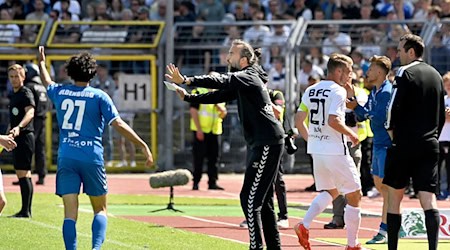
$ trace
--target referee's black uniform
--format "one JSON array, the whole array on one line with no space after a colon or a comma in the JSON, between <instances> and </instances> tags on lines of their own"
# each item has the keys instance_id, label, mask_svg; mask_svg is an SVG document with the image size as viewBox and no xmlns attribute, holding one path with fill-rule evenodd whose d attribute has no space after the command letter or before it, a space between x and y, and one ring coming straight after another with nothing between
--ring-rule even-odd
<instances>
[{"instance_id":1,"label":"referee's black uniform","mask_svg":"<svg viewBox=\"0 0 450 250\"><path fill-rule=\"evenodd\" d=\"M257 65L245 67L240 72L225 74L218 77L205 75L190 78L191 85L219 90L199 95L186 95L184 100L193 103L217 103L226 102L237 99L240 122L243 128L245 139L248 145L248 152L244 182L240 195L241 205L247 221L250 237L250 249L263 249L261 230L263 228L267 249L281 249L281 245L273 205L273 184L277 174L284 144L284 131L280 122L274 117L271 101L265 84L268 80L266 73Z\"/></svg>"},{"instance_id":2,"label":"referee's black uniform","mask_svg":"<svg viewBox=\"0 0 450 250\"><path fill-rule=\"evenodd\" d=\"M444 93L441 76L433 67L419 60L416 60L399 68L393 86L391 101L388 108L386 128L393 133L392 147L387 150L385 173L383 183L395 189L404 189L409 183L411 176L416 190L435 194L438 188L438 184L439 134L445 122L445 112ZM439 212L436 208L424 210L429 249L436 249L438 240ZM401 224L401 214L387 212L388 235L388 249L397 249L398 241L398 234ZM397 201L390 198L388 202L397 205ZM424 209L427 204L421 204Z\"/></svg>"},{"instance_id":3,"label":"referee's black uniform","mask_svg":"<svg viewBox=\"0 0 450 250\"><path fill-rule=\"evenodd\" d=\"M413 177L413 182L417 190L436 193L437 188L437 167L439 152L439 145L438 140L439 134L445 122L445 112L444 93L441 76L433 67L421 61L417 60L407 65L400 67L394 81L391 101L388 108L386 127L393 132L393 146L389 151L399 158L395 159L388 156L386 166L384 183L396 189L401 189L408 186L410 177Z\"/></svg>"},{"instance_id":4,"label":"referee's black uniform","mask_svg":"<svg viewBox=\"0 0 450 250\"><path fill-rule=\"evenodd\" d=\"M13 155L13 164L15 170L21 170L30 171L31 169L32 158L34 151L34 145L33 122L29 122L25 127L21 128L18 136L14 138L18 146L12 151ZM29 106L35 107L35 103L33 95L30 89L24 86L23 86L16 92L11 94L9 107L10 127L13 128L19 125L26 113L25 108ZM19 179L19 184L21 188L22 204L21 211L17 214L20 216L31 216L31 207L33 192L33 188L31 178L24 177Z\"/></svg>"}]
</instances>

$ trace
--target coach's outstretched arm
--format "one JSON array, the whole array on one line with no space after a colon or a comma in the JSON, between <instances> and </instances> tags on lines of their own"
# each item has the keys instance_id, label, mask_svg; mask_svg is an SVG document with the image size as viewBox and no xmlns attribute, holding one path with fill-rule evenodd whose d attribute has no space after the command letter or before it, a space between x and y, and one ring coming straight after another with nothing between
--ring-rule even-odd
<instances>
[{"instance_id":1,"label":"coach's outstretched arm","mask_svg":"<svg viewBox=\"0 0 450 250\"><path fill-rule=\"evenodd\" d=\"M51 78L47 70L45 60L45 53L44 48L43 46L39 46L39 53L38 64L40 72L40 76L43 84L46 88L51 84L54 84L54 82Z\"/></svg>"},{"instance_id":2,"label":"coach's outstretched arm","mask_svg":"<svg viewBox=\"0 0 450 250\"><path fill-rule=\"evenodd\" d=\"M237 89L242 87L249 86L254 79L248 74L241 74L242 71L225 74L213 75L186 76L182 75L178 67L177 68L174 64L170 64L166 66L167 72L164 76L171 81L177 84L184 84L198 87L202 87L212 89L217 89L221 90L226 89Z\"/></svg>"},{"instance_id":3,"label":"coach's outstretched arm","mask_svg":"<svg viewBox=\"0 0 450 250\"><path fill-rule=\"evenodd\" d=\"M232 101L236 99L237 97L237 92L233 90L228 89L226 90L219 90L206 93L202 94L191 94L187 92L184 88L177 86L176 87L176 92L181 100L191 103L210 104L215 104Z\"/></svg>"}]
</instances>

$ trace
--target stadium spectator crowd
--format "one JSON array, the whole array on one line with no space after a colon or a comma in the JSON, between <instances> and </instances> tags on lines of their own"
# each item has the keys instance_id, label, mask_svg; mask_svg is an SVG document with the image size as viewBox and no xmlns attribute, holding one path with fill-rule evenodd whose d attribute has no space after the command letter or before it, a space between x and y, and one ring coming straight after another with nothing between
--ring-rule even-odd
<instances>
[{"instance_id":1,"label":"stadium spectator crowd","mask_svg":"<svg viewBox=\"0 0 450 250\"><path fill-rule=\"evenodd\" d=\"M393 1L377 0L216 0L175 0L174 9L174 22L199 22L198 27L203 22L221 22L225 24L223 31L209 26L202 29L183 26L177 32L176 43L191 43L193 39L197 41L214 43L226 47L231 39L240 38L251 43L256 47L263 47L263 65L268 72L278 60L286 52L284 46L290 31L290 25L264 25L257 23L251 24L252 21L291 21L303 16L304 20L384 20L399 21L403 20L424 21L436 21L450 17L450 0L397 0ZM31 25L13 24L16 20L39 21L55 20L76 21L119 21L123 20L156 21L165 21L167 11L167 0L98 0L94 1L80 0L0 0L0 19L13 23L0 25L0 43L34 42L39 25ZM325 27L309 26L303 45L310 45L302 53L303 57L312 59L313 64L324 69L328 55L334 51L349 55L353 51L362 54L364 60L368 60L373 54L388 55L400 36L409 32L419 34L421 23L414 24L344 25L329 25ZM433 61L449 62L448 56L450 47L450 23L443 23L436 26L438 33L433 41L431 56ZM111 29L110 25L90 27L86 25L59 25L53 42L66 43L76 43L82 40L84 31L103 29ZM146 36L151 36L151 32L146 32L130 26L127 36L123 41L137 43L149 42ZM450 68L449 63L440 63L438 69L442 75ZM192 64L189 55L177 61L188 65ZM251 25L239 25L235 27L233 23L246 20ZM201 72L192 73L206 73L217 68L207 68L203 67ZM208 61L200 60L203 65L210 65ZM196 63L200 63L198 59L192 59ZM321 45L321 49L317 50L317 45ZM204 55L200 53L196 57Z\"/></svg>"},{"instance_id":2,"label":"stadium spectator crowd","mask_svg":"<svg viewBox=\"0 0 450 250\"><path fill-rule=\"evenodd\" d=\"M223 21L232 22L237 21L270 20L287 20L302 17L306 20L353 20L367 19L390 20L425 20L435 18L450 18L450 2L446 0L397 0L393 1L373 0L343 0L339 1L295 0L189 0L180 1L175 0L174 17L174 22L194 22L199 18L205 21ZM166 9L167 1L163 0L99 0L95 1L79 0L0 0L1 20L18 20L39 21L52 19L57 20L87 21L104 20L118 21L123 20L150 20L154 21L165 20L167 11ZM275 27L263 27L251 36L250 42L264 34L268 35L275 32ZM34 27L25 27L18 25L20 34L24 34ZM19 35L18 40L26 38ZM448 42L448 33L445 38Z\"/></svg>"},{"instance_id":3,"label":"stadium spectator crowd","mask_svg":"<svg viewBox=\"0 0 450 250\"><path fill-rule=\"evenodd\" d=\"M177 28L175 43L179 45L206 44L227 47L232 40L238 38L249 42L255 47L263 47L263 57L261 63L268 72L273 71L283 72L283 66L278 59L286 56L286 42L289 37L292 21L300 17L309 20L339 21L340 23L325 25L309 25L302 43L301 57L303 62L296 73L299 92L306 88L308 76L322 77L326 74L325 67L329 55L334 52L350 55L356 62L356 68L360 67L363 76L367 71L369 58L374 55L387 55L393 62L393 70L397 69L399 65L396 55L396 48L399 38L406 33L420 34L425 21L434 24L436 33L430 45L428 60L442 75L450 69L449 53L450 45L450 23L438 21L450 17L450 0L397 0L393 1L367 0L316 1L312 0L246 0L234 1L205 0L201 1L178 1L175 6L174 15L174 23L189 22L198 22L193 26L181 26ZM226 64L224 60L227 51L203 49L195 51L186 49L178 53L177 65L184 65L184 69L194 74L206 73L210 70L221 71L221 67ZM276 82L279 89L284 90L285 74L277 73ZM347 20L362 20L372 21L366 24L344 24ZM210 21L223 23L221 28L203 24ZM387 20L391 23L375 22ZM278 22L269 25L268 21ZM218 63L215 57L221 58ZM246 24L238 23L245 20ZM152 3L158 5L158 0Z\"/></svg>"}]
</instances>

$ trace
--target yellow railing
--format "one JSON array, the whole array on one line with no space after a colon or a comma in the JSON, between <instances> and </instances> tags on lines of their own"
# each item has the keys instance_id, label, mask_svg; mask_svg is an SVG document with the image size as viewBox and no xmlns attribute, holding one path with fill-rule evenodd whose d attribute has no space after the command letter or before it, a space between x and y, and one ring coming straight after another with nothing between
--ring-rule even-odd
<instances>
[{"instance_id":1,"label":"yellow railing","mask_svg":"<svg viewBox=\"0 0 450 250\"><path fill-rule=\"evenodd\" d=\"M155 162L158 156L157 147L158 143L157 138L158 138L157 133L157 113L152 111L157 109L158 101L158 84L157 77L156 56L152 55L95 55L96 60L101 61L150 61L149 71L151 76L151 97L150 118L151 123L150 126L150 137L151 149ZM48 55L46 58L47 67L50 69L50 67L53 61L65 61L70 58L70 55ZM52 155L51 149L47 151L47 155Z\"/></svg>"},{"instance_id":2,"label":"yellow railing","mask_svg":"<svg viewBox=\"0 0 450 250\"><path fill-rule=\"evenodd\" d=\"M35 33L37 34L35 39L33 43L28 43L20 41L21 42L8 43L0 42L0 47L11 47L28 48L37 47L42 36L45 28L45 21L22 21L18 20L10 21L0 20L0 29L3 30L9 30L7 26L8 24L23 25L39 25L38 29ZM22 40L24 34L21 34L20 40Z\"/></svg>"}]
</instances>

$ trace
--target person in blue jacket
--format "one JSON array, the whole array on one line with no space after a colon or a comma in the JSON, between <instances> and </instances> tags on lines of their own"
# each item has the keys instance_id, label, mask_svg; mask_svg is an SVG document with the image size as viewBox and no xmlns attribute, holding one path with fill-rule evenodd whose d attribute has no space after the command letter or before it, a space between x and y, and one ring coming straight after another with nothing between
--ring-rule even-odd
<instances>
[{"instance_id":1,"label":"person in blue jacket","mask_svg":"<svg viewBox=\"0 0 450 250\"><path fill-rule=\"evenodd\" d=\"M391 82L387 78L391 68L391 62L389 58L385 56L375 56L370 59L371 63L367 73L367 79L368 83L373 85L374 87L370 93L367 103L363 106L359 105L355 98L350 98L347 102L347 107L354 110L359 121L370 120L370 125L374 135L373 140L373 153L372 168L371 172L373 176L375 186L383 198L382 220L378 234L365 244L387 244L387 188L383 183L386 154L387 150L392 144L391 140L385 127L387 107L391 96L392 86ZM350 92L355 90L349 89Z\"/></svg>"}]
</instances>

